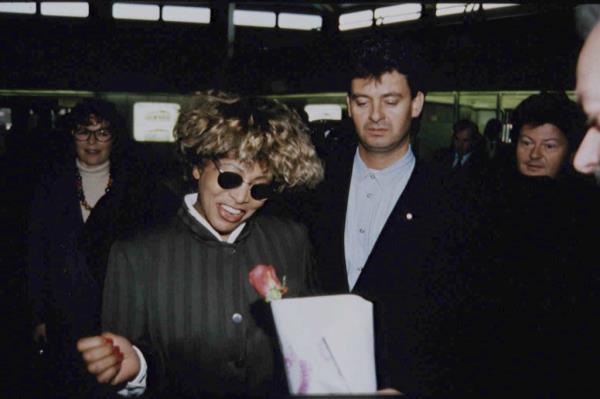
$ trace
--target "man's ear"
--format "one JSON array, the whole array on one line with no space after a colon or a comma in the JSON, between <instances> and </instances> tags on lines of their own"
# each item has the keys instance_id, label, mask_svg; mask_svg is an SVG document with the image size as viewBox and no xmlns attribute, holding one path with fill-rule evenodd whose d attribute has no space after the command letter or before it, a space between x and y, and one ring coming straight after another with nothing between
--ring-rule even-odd
<instances>
[{"instance_id":1,"label":"man's ear","mask_svg":"<svg viewBox=\"0 0 600 399\"><path fill-rule=\"evenodd\" d=\"M199 180L202 173L201 169L198 166L194 166L193 169L192 174L194 178L194 179Z\"/></svg>"},{"instance_id":2,"label":"man's ear","mask_svg":"<svg viewBox=\"0 0 600 399\"><path fill-rule=\"evenodd\" d=\"M424 99L425 97L423 92L419 91L412 100L411 103L411 114L412 118L416 118L421 114L423 107L424 103Z\"/></svg>"}]
</instances>

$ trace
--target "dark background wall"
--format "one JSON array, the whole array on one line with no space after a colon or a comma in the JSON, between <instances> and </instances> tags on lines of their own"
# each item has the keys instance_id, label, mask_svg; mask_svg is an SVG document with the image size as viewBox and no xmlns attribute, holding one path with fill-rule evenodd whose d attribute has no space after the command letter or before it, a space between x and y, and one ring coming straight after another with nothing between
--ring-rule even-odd
<instances>
[{"instance_id":1,"label":"dark background wall","mask_svg":"<svg viewBox=\"0 0 600 399\"><path fill-rule=\"evenodd\" d=\"M343 73L346 50L357 40L378 28L421 44L431 67L430 90L483 90L549 88L570 89L574 87L574 64L581 42L575 32L572 6L536 5L533 12L496 19L487 18L483 14L459 16L452 19L431 18L415 23L347 32L328 29L321 32L309 32L236 27L232 58L226 58L227 39L223 21L210 26L151 22L116 21L109 18L92 17L84 20L30 16L0 16L0 88L57 89L71 89L109 91L187 92L217 86L243 92L268 93L319 92L345 90Z\"/></svg>"}]
</instances>

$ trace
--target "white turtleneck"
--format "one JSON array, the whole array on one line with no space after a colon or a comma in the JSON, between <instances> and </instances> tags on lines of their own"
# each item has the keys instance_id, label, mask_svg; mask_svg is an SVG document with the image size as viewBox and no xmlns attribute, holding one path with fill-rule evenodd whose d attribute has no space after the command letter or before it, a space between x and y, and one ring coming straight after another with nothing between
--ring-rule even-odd
<instances>
[{"instance_id":1,"label":"white turtleneck","mask_svg":"<svg viewBox=\"0 0 600 399\"><path fill-rule=\"evenodd\" d=\"M76 159L76 164L82 179L82 186L85 198L88 204L93 208L99 200L104 194L110 178L110 163L108 160L100 165L92 166L85 165L78 159ZM80 204L83 220L86 221L91 212L87 210Z\"/></svg>"}]
</instances>

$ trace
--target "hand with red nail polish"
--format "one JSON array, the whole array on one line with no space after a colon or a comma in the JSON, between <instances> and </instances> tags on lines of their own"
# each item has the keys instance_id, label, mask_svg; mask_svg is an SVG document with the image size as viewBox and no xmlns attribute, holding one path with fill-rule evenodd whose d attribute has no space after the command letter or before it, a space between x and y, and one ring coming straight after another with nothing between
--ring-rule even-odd
<instances>
[{"instance_id":1,"label":"hand with red nail polish","mask_svg":"<svg viewBox=\"0 0 600 399\"><path fill-rule=\"evenodd\" d=\"M81 353L87 369L91 374L95 375L98 382L106 384L117 385L134 379L140 371L140 361L137 354L129 341L124 337L107 332L99 336L81 338L77 343L77 349Z\"/></svg>"}]
</instances>

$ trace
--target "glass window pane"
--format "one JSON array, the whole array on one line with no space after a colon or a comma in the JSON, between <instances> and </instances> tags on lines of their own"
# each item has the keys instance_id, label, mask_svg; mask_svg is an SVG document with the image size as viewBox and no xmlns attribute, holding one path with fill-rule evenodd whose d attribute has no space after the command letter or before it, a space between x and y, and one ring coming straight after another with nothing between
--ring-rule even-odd
<instances>
[{"instance_id":1,"label":"glass window pane","mask_svg":"<svg viewBox=\"0 0 600 399\"><path fill-rule=\"evenodd\" d=\"M278 25L280 28L289 29L307 30L320 29L322 26L322 16L304 14L290 13L280 13L278 16Z\"/></svg>"},{"instance_id":2,"label":"glass window pane","mask_svg":"<svg viewBox=\"0 0 600 399\"><path fill-rule=\"evenodd\" d=\"M158 21L160 16L160 9L158 5L144 4L118 3L114 3L112 10L113 18L118 19L144 20L153 21Z\"/></svg>"},{"instance_id":3,"label":"glass window pane","mask_svg":"<svg viewBox=\"0 0 600 399\"><path fill-rule=\"evenodd\" d=\"M467 12L471 12L479 10L480 4L476 3L437 3L436 6L436 16L441 16L457 14L461 14Z\"/></svg>"},{"instance_id":4,"label":"glass window pane","mask_svg":"<svg viewBox=\"0 0 600 399\"><path fill-rule=\"evenodd\" d=\"M0 134L5 130L10 130L12 126L12 112L11 108L0 108Z\"/></svg>"},{"instance_id":5,"label":"glass window pane","mask_svg":"<svg viewBox=\"0 0 600 399\"><path fill-rule=\"evenodd\" d=\"M36 2L0 2L0 13L8 13L31 14L36 14Z\"/></svg>"},{"instance_id":6,"label":"glass window pane","mask_svg":"<svg viewBox=\"0 0 600 399\"><path fill-rule=\"evenodd\" d=\"M85 18L89 16L89 4L86 2L41 2L41 14L47 16L82 17L80 18Z\"/></svg>"},{"instance_id":7,"label":"glass window pane","mask_svg":"<svg viewBox=\"0 0 600 399\"><path fill-rule=\"evenodd\" d=\"M482 7L484 10L488 10L492 9L509 7L516 6L520 4L512 3L484 3L483 2Z\"/></svg>"},{"instance_id":8,"label":"glass window pane","mask_svg":"<svg viewBox=\"0 0 600 399\"><path fill-rule=\"evenodd\" d=\"M174 142L173 131L180 109L180 105L176 103L160 102L136 102L134 105L134 138L136 141L157 142Z\"/></svg>"},{"instance_id":9,"label":"glass window pane","mask_svg":"<svg viewBox=\"0 0 600 399\"><path fill-rule=\"evenodd\" d=\"M260 11L238 10L234 10L234 25L242 26L263 27L272 28L276 26L276 16L274 12Z\"/></svg>"},{"instance_id":10,"label":"glass window pane","mask_svg":"<svg viewBox=\"0 0 600 399\"><path fill-rule=\"evenodd\" d=\"M304 107L304 109L308 115L309 122L317 120L342 120L342 107L338 104L309 104Z\"/></svg>"},{"instance_id":11,"label":"glass window pane","mask_svg":"<svg viewBox=\"0 0 600 399\"><path fill-rule=\"evenodd\" d=\"M172 6L165 5L162 9L162 17L163 21L174 22L179 22L198 23L209 24L211 19L211 12L210 8L202 7L173 6Z\"/></svg>"},{"instance_id":12,"label":"glass window pane","mask_svg":"<svg viewBox=\"0 0 600 399\"><path fill-rule=\"evenodd\" d=\"M374 14L376 22L379 25L414 20L419 19L421 15L422 7L420 3L407 3L393 6L383 7L375 9Z\"/></svg>"},{"instance_id":13,"label":"glass window pane","mask_svg":"<svg viewBox=\"0 0 600 399\"><path fill-rule=\"evenodd\" d=\"M372 26L373 20L373 10L364 10L340 15L339 20L339 27L340 31L362 28Z\"/></svg>"}]
</instances>

